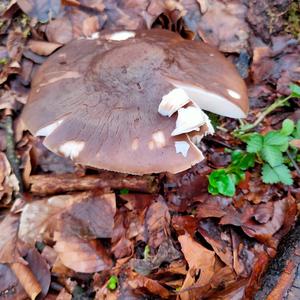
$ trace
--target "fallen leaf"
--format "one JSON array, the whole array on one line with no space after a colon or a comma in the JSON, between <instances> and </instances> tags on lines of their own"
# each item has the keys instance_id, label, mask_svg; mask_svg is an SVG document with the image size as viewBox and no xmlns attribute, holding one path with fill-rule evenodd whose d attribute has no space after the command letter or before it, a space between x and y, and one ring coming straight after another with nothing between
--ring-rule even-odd
<instances>
[{"instance_id":1,"label":"fallen leaf","mask_svg":"<svg viewBox=\"0 0 300 300\"><path fill-rule=\"evenodd\" d=\"M289 142L291 146L295 147L300 149L300 139L294 139Z\"/></svg>"},{"instance_id":2,"label":"fallen leaf","mask_svg":"<svg viewBox=\"0 0 300 300\"><path fill-rule=\"evenodd\" d=\"M30 297L32 300L36 299L39 294L41 293L42 289L39 283L36 279L34 275L31 271L30 268L25 265L21 263L12 263L10 266L26 292Z\"/></svg>"},{"instance_id":3,"label":"fallen leaf","mask_svg":"<svg viewBox=\"0 0 300 300\"><path fill-rule=\"evenodd\" d=\"M167 299L170 295L169 291L161 285L156 281L141 275L135 274L133 277L128 280L128 283L131 288L135 290L141 288L145 289L149 292L154 295L160 296L163 299Z\"/></svg>"},{"instance_id":4,"label":"fallen leaf","mask_svg":"<svg viewBox=\"0 0 300 300\"><path fill-rule=\"evenodd\" d=\"M197 286L201 287L208 284L214 273L215 257L215 252L207 249L200 244L193 240L190 235L186 233L186 234L179 236L178 239L181 245L184 256L188 264L189 268L188 272L182 287L181 288L183 291L191 286L197 282ZM180 294L181 300L186 300L190 299L188 292L184 292ZM196 279L196 276L199 276L199 279Z\"/></svg>"},{"instance_id":5,"label":"fallen leaf","mask_svg":"<svg viewBox=\"0 0 300 300\"><path fill-rule=\"evenodd\" d=\"M14 300L18 299L22 300L27 298L27 295L25 291L17 278L11 269L7 264L0 264L0 299L3 300Z\"/></svg>"},{"instance_id":6,"label":"fallen leaf","mask_svg":"<svg viewBox=\"0 0 300 300\"><path fill-rule=\"evenodd\" d=\"M57 252L59 257L64 265L76 272L87 273L92 273L110 269L112 265L111 261L102 245L97 240L91 241L85 240L81 238L74 235L68 235L55 232L54 235L54 239L56 242L54 248Z\"/></svg>"},{"instance_id":7,"label":"fallen leaf","mask_svg":"<svg viewBox=\"0 0 300 300\"><path fill-rule=\"evenodd\" d=\"M199 223L199 227L198 229L201 234L204 238L211 246L216 253L223 262L230 267L233 267L232 244L230 233L229 233L224 230L223 230L218 226L211 220L209 219L205 219L207 220L203 220Z\"/></svg>"},{"instance_id":8,"label":"fallen leaf","mask_svg":"<svg viewBox=\"0 0 300 300\"><path fill-rule=\"evenodd\" d=\"M217 47L223 52L240 52L248 47L248 41L250 30L245 20L247 9L246 5L236 2L226 2L218 0L209 0L207 10L202 17L199 23L198 32L200 36L204 39L204 41Z\"/></svg>"},{"instance_id":9,"label":"fallen leaf","mask_svg":"<svg viewBox=\"0 0 300 300\"><path fill-rule=\"evenodd\" d=\"M19 216L17 215L12 214L8 214L0 224L0 263L5 263L3 264L10 263L20 261L20 257L19 252L17 248L17 235L19 223Z\"/></svg>"},{"instance_id":10,"label":"fallen leaf","mask_svg":"<svg viewBox=\"0 0 300 300\"><path fill-rule=\"evenodd\" d=\"M256 35L262 37L267 43L270 39L271 35L278 32L282 30L285 22L284 17L285 13L290 5L290 1L278 1L258 0L249 2L248 7L247 16L247 20L251 26L254 31Z\"/></svg>"},{"instance_id":11,"label":"fallen leaf","mask_svg":"<svg viewBox=\"0 0 300 300\"><path fill-rule=\"evenodd\" d=\"M171 240L167 240L162 242L157 251L156 255L148 257L149 258L139 259L132 259L131 262L133 269L137 272L143 275L147 275L151 273L155 269L159 268L162 263L170 263L175 260L181 258L181 254L174 246L172 241Z\"/></svg>"},{"instance_id":12,"label":"fallen leaf","mask_svg":"<svg viewBox=\"0 0 300 300\"><path fill-rule=\"evenodd\" d=\"M46 22L57 16L60 10L61 2L61 0L17 0L17 2L21 9L28 15L33 18L37 19L41 22Z\"/></svg>"},{"instance_id":13,"label":"fallen leaf","mask_svg":"<svg viewBox=\"0 0 300 300\"><path fill-rule=\"evenodd\" d=\"M49 56L51 54L56 50L62 46L62 44L36 40L29 40L27 44L28 49L39 55L45 56Z\"/></svg>"},{"instance_id":14,"label":"fallen leaf","mask_svg":"<svg viewBox=\"0 0 300 300\"><path fill-rule=\"evenodd\" d=\"M148 238L148 242L149 246L153 248L157 248L160 244L168 238L170 234L170 222L171 218L170 216L168 207L165 202L161 195L159 196L155 202L150 206L146 214L146 235Z\"/></svg>"},{"instance_id":15,"label":"fallen leaf","mask_svg":"<svg viewBox=\"0 0 300 300\"><path fill-rule=\"evenodd\" d=\"M58 295L57 294L56 300L70 300L72 299L72 295L69 293L64 289L62 289Z\"/></svg>"},{"instance_id":16,"label":"fallen leaf","mask_svg":"<svg viewBox=\"0 0 300 300\"><path fill-rule=\"evenodd\" d=\"M99 193L94 192L89 195L79 202L74 203L68 210L68 214L78 222L84 228L88 228L91 234L98 238L111 238L113 233L114 221L114 216L116 212L116 201L114 193L109 193L105 194Z\"/></svg>"},{"instance_id":17,"label":"fallen leaf","mask_svg":"<svg viewBox=\"0 0 300 300\"><path fill-rule=\"evenodd\" d=\"M114 194L99 194L92 192L77 193L79 194L55 196L48 199L35 201L24 206L20 221L19 236L22 240L27 242L33 245L36 241L40 239L49 227L51 225L55 227L55 219L67 211L68 211L67 215L72 219L76 219L79 224L95 237L100 237L104 238L111 237L114 224L115 204L115 198Z\"/></svg>"},{"instance_id":18,"label":"fallen leaf","mask_svg":"<svg viewBox=\"0 0 300 300\"><path fill-rule=\"evenodd\" d=\"M77 195L63 195L51 197L49 199L39 200L26 204L23 209L20 219L20 223L19 230L18 234L20 239L32 245L43 236L49 225L55 218L55 216L61 214L63 211L65 209L73 203L82 199L87 194L81 193Z\"/></svg>"},{"instance_id":19,"label":"fallen leaf","mask_svg":"<svg viewBox=\"0 0 300 300\"><path fill-rule=\"evenodd\" d=\"M184 230L192 236L194 236L195 233L198 225L197 218L196 218L193 216L173 216L172 219L172 225L179 235L185 233Z\"/></svg>"}]
</instances>

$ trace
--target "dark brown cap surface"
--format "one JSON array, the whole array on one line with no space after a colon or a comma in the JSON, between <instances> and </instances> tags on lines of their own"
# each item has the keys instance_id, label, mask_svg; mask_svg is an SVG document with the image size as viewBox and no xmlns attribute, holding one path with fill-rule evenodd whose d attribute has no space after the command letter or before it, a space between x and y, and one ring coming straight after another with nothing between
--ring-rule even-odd
<instances>
[{"instance_id":1,"label":"dark brown cap surface","mask_svg":"<svg viewBox=\"0 0 300 300\"><path fill-rule=\"evenodd\" d=\"M106 36L91 40L83 39L73 41L55 53L41 66L34 79L30 96L22 115L23 120L30 131L35 135L46 136L44 144L52 151L72 158L77 163L93 167L134 174L142 174L168 171L174 173L184 170L203 159L202 154L190 140L187 134L171 135L175 128L176 116L166 117L158 114L158 108L162 98L176 87L187 86L187 93L193 94L197 90L212 93L219 93L217 97L224 98L231 82L224 79L225 91L216 84L220 79L210 83L200 82L206 77L211 78L216 71L214 66L204 67L194 61L197 51L201 58L207 50L207 46L194 42L184 40L175 34L160 30L131 33L131 38L121 41ZM233 91L244 97L243 88L230 87ZM219 55L220 63L228 64L225 58L215 50L210 50ZM234 105L244 110L244 105L233 101ZM240 80L233 66L229 65L230 70ZM188 66L188 52L192 52L190 66ZM198 100L189 95L194 102L199 105ZM182 53L185 46L187 53ZM198 71L192 70L195 65ZM198 79L193 81L197 73ZM202 74L203 70L209 74Z\"/></svg>"}]
</instances>

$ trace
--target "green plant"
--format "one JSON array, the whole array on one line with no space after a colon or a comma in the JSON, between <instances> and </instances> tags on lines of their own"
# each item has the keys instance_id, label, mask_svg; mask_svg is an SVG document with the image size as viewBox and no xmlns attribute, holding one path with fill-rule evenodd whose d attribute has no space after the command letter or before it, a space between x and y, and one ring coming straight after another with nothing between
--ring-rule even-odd
<instances>
[{"instance_id":1,"label":"green plant","mask_svg":"<svg viewBox=\"0 0 300 300\"><path fill-rule=\"evenodd\" d=\"M150 246L148 245L146 245L144 249L143 255L144 257L144 259L148 259L150 256L150 251L151 253L150 248Z\"/></svg>"},{"instance_id":2,"label":"green plant","mask_svg":"<svg viewBox=\"0 0 300 300\"><path fill-rule=\"evenodd\" d=\"M113 291L117 288L118 284L118 278L114 275L112 275L109 279L107 286L108 289L112 291Z\"/></svg>"},{"instance_id":3,"label":"green plant","mask_svg":"<svg viewBox=\"0 0 300 300\"><path fill-rule=\"evenodd\" d=\"M235 188L238 183L245 179L245 171L251 167L253 167L255 163L255 155L252 153L247 153L244 151L238 150L234 150L231 155L231 163L228 167L216 170L211 173L208 178L209 180L209 185L208 189L210 193L214 195L221 194L227 196L233 196L235 193Z\"/></svg>"},{"instance_id":4,"label":"green plant","mask_svg":"<svg viewBox=\"0 0 300 300\"><path fill-rule=\"evenodd\" d=\"M256 162L262 165L262 181L267 184L282 183L290 186L293 182L289 165L293 165L298 172L297 162L300 160L298 153L298 149L294 146L300 138L300 120L295 124L292 120L288 119L284 120L280 130L273 130L263 135L255 132L248 132L255 128L267 115L275 109L286 104L290 98L300 98L300 85L290 85L291 95L277 100L269 107L264 110L254 123L250 124L243 123L234 133L234 136L239 138L246 143L246 151L238 150L232 152L231 157L231 162L229 166L225 168L215 170L209 176L209 185L208 189L210 193L214 195L221 194L227 196L233 196L235 193L236 185L245 179L245 171L254 166Z\"/></svg>"},{"instance_id":5,"label":"green plant","mask_svg":"<svg viewBox=\"0 0 300 300\"><path fill-rule=\"evenodd\" d=\"M292 135L295 129L295 123L291 120L287 119L283 122L281 130L274 131L276 130L271 131L264 135L254 133L248 138L247 145L247 152L256 154L259 161L262 165L262 179L264 183L274 184L275 183L282 183L290 186L293 182L290 171L284 160L284 156L289 148L289 141L293 139ZM300 124L300 121L297 122ZM299 126L297 123L297 127Z\"/></svg>"}]
</instances>

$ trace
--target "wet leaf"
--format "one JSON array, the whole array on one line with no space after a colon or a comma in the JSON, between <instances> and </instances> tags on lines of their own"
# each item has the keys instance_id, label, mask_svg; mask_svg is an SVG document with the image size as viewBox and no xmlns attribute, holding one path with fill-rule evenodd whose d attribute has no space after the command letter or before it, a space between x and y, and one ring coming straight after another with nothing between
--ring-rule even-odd
<instances>
[{"instance_id":1,"label":"wet leaf","mask_svg":"<svg viewBox=\"0 0 300 300\"><path fill-rule=\"evenodd\" d=\"M61 1L59 0L17 0L17 2L21 9L27 14L31 17L37 19L41 22L46 22L57 16L60 10Z\"/></svg>"}]
</instances>

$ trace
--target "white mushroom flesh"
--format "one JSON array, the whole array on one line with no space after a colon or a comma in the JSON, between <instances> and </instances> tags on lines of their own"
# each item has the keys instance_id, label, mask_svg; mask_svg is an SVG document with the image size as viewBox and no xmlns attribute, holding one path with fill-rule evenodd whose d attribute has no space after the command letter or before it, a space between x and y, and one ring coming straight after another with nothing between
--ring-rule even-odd
<instances>
[{"instance_id":1,"label":"white mushroom flesh","mask_svg":"<svg viewBox=\"0 0 300 300\"><path fill-rule=\"evenodd\" d=\"M190 102L190 98L184 90L180 88L176 88L172 90L167 94L162 97L162 100L159 106L158 111L161 115L170 117L171 115Z\"/></svg>"},{"instance_id":2,"label":"white mushroom flesh","mask_svg":"<svg viewBox=\"0 0 300 300\"><path fill-rule=\"evenodd\" d=\"M196 105L192 105L185 108L180 108L178 111L178 115L176 123L176 127L172 133L171 134L172 136L176 136L181 134L184 133L190 132L195 130L198 131L200 126L205 125L208 118L204 112L198 107Z\"/></svg>"},{"instance_id":3,"label":"white mushroom flesh","mask_svg":"<svg viewBox=\"0 0 300 300\"><path fill-rule=\"evenodd\" d=\"M190 147L190 145L185 141L176 141L175 144L176 153L181 153L185 158L187 155L188 151Z\"/></svg>"},{"instance_id":4,"label":"white mushroom flesh","mask_svg":"<svg viewBox=\"0 0 300 300\"><path fill-rule=\"evenodd\" d=\"M63 121L64 120L58 120L58 121L40 129L36 132L36 136L44 136L46 137L52 133Z\"/></svg>"},{"instance_id":5,"label":"white mushroom flesh","mask_svg":"<svg viewBox=\"0 0 300 300\"><path fill-rule=\"evenodd\" d=\"M173 85L177 88L183 89L190 98L200 107L205 110L221 115L229 117L238 118L245 118L246 116L245 112L238 106L231 101L219 95L191 85L183 84L177 81L169 80ZM236 92L231 90L227 90L228 95L234 99L239 99L241 96Z\"/></svg>"},{"instance_id":6,"label":"white mushroom flesh","mask_svg":"<svg viewBox=\"0 0 300 300\"><path fill-rule=\"evenodd\" d=\"M107 39L113 41L120 41L127 40L127 39L135 37L135 32L131 31L119 31L121 32L116 32L109 35L107 35Z\"/></svg>"},{"instance_id":7,"label":"white mushroom flesh","mask_svg":"<svg viewBox=\"0 0 300 300\"><path fill-rule=\"evenodd\" d=\"M68 141L60 146L59 148L59 152L62 153L65 157L69 157L71 159L75 159L80 153L83 149L85 144L85 142L81 141Z\"/></svg>"}]
</instances>

